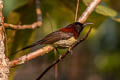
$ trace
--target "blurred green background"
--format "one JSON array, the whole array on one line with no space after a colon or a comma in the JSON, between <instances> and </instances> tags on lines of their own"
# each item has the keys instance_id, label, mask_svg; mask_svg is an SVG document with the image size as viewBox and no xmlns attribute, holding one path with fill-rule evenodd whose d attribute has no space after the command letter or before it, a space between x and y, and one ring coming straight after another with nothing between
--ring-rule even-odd
<instances>
[{"instance_id":1,"label":"blurred green background","mask_svg":"<svg viewBox=\"0 0 120 80\"><path fill-rule=\"evenodd\" d=\"M90 16L86 22L90 22L94 23L92 32L90 33L89 38L77 47L74 49L73 54L68 56L62 61L58 65L58 80L120 80L120 61L119 63L120 57L120 27L119 29L120 23L120 18L119 14L120 10L120 0L103 0L100 4ZM7 38L8 44L7 43L8 49L8 56L10 60L12 60L21 56L31 51L34 51L42 47L41 45L37 46L36 47L29 50L26 50L18 54L13 54L15 51L43 38L43 37L49 33L54 31L64 26L73 22L74 22L75 11L76 7L76 0L40 0L40 6L42 13L42 21L43 23L41 27L33 30L32 29L20 30L6 29ZM5 21L6 23L15 24L31 24L36 21L37 21L37 16L35 10L35 0L4 0L4 13ZM27 62L24 64L18 67L13 68L9 71L11 71L10 76L10 80L34 80L41 74L44 69L50 65L55 58L53 52L51 52L51 53L37 58ZM87 6L92 0L80 0L79 11L78 15L80 18L80 16L86 8ZM54 80L55 70L53 67L42 79L43 80ZM87 32L88 28L87 26L80 38ZM65 50L59 50L61 54L65 52ZM49 16L46 15L49 14Z\"/></svg>"}]
</instances>

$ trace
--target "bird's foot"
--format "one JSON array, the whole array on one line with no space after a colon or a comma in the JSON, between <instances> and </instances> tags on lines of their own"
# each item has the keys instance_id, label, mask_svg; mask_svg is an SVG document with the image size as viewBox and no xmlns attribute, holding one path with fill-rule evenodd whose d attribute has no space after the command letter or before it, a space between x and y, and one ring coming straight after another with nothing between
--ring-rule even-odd
<instances>
[{"instance_id":1,"label":"bird's foot","mask_svg":"<svg viewBox=\"0 0 120 80\"><path fill-rule=\"evenodd\" d=\"M62 61L62 55L60 55L59 58L60 61Z\"/></svg>"}]
</instances>

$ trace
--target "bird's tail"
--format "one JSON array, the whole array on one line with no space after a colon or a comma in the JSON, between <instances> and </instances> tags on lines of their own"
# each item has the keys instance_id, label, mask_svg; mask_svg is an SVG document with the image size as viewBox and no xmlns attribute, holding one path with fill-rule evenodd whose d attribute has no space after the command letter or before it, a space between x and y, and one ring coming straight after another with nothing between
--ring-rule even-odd
<instances>
[{"instance_id":1,"label":"bird's tail","mask_svg":"<svg viewBox=\"0 0 120 80\"><path fill-rule=\"evenodd\" d=\"M41 41L38 41L30 45L23 48L16 51L15 53L17 53L26 49L32 48L33 47L39 44L42 44L43 42L43 40L39 40Z\"/></svg>"}]
</instances>

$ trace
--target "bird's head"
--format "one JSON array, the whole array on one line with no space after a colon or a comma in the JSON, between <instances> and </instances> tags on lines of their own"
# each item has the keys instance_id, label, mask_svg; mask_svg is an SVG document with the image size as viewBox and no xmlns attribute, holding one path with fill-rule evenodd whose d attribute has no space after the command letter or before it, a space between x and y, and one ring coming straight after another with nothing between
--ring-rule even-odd
<instances>
[{"instance_id":1,"label":"bird's head","mask_svg":"<svg viewBox=\"0 0 120 80\"><path fill-rule=\"evenodd\" d=\"M92 24L94 23L85 23L83 24L79 22L74 22L76 23L73 23L75 28L79 35L80 33L86 25Z\"/></svg>"}]
</instances>

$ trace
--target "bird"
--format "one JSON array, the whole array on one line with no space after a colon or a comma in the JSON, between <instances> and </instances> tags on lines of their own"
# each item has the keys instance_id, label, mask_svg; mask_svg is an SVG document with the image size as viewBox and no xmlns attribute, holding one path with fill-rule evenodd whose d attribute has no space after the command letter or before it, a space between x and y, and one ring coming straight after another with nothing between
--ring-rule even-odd
<instances>
[{"instance_id":1,"label":"bird","mask_svg":"<svg viewBox=\"0 0 120 80\"><path fill-rule=\"evenodd\" d=\"M51 33L46 36L42 39L30 45L16 51L15 53L17 53L26 49L31 48L37 45L49 44L54 46L56 48L68 48L74 44L77 40L80 34L83 30L85 25L90 24L92 23L83 23L85 24L78 22L73 22L73 23L66 26L57 30L57 31Z\"/></svg>"}]
</instances>

